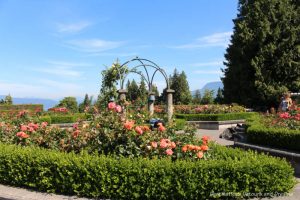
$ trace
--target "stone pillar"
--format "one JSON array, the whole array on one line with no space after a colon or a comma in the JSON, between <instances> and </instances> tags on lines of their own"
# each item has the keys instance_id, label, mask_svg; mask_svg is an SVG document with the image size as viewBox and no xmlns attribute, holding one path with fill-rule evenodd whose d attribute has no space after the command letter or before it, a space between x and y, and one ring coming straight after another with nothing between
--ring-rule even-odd
<instances>
[{"instance_id":1,"label":"stone pillar","mask_svg":"<svg viewBox=\"0 0 300 200\"><path fill-rule=\"evenodd\" d=\"M172 123L173 109L173 94L175 91L171 89L167 89L166 94L167 92L167 111L168 119L168 123Z\"/></svg>"},{"instance_id":2,"label":"stone pillar","mask_svg":"<svg viewBox=\"0 0 300 200\"><path fill-rule=\"evenodd\" d=\"M126 96L127 90L123 89L119 89L121 90L118 90L119 96L119 100L122 107L122 116L125 120L126 116L126 109L125 104L124 106L126 100Z\"/></svg>"},{"instance_id":3,"label":"stone pillar","mask_svg":"<svg viewBox=\"0 0 300 200\"><path fill-rule=\"evenodd\" d=\"M153 92L149 92L148 101L148 109L150 118L152 115L153 117L154 111L154 107L155 97L155 93Z\"/></svg>"}]
</instances>

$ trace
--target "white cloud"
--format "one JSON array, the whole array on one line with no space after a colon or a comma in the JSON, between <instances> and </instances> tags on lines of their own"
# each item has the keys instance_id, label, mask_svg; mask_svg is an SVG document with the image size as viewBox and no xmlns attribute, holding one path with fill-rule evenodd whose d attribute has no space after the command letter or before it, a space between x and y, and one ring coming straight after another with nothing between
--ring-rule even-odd
<instances>
[{"instance_id":1,"label":"white cloud","mask_svg":"<svg viewBox=\"0 0 300 200\"><path fill-rule=\"evenodd\" d=\"M79 63L64 61L50 60L46 62L50 63L49 64L57 66L70 67L79 67L92 66L92 64L86 63L80 63L79 61Z\"/></svg>"},{"instance_id":2,"label":"white cloud","mask_svg":"<svg viewBox=\"0 0 300 200\"><path fill-rule=\"evenodd\" d=\"M192 43L190 43L173 47L173 48L182 49L192 49L206 47L227 47L230 41L230 37L232 34L232 32L222 32L220 33L216 33L206 36L201 37L197 39Z\"/></svg>"},{"instance_id":3,"label":"white cloud","mask_svg":"<svg viewBox=\"0 0 300 200\"><path fill-rule=\"evenodd\" d=\"M77 67L82 67L93 66L92 64L77 62L60 61L54 60L50 60L46 62L49 64L43 67L35 68L32 70L36 71L54 75L64 77L74 77L76 78L81 77L82 73L83 72L73 69Z\"/></svg>"},{"instance_id":4,"label":"white cloud","mask_svg":"<svg viewBox=\"0 0 300 200\"><path fill-rule=\"evenodd\" d=\"M74 70L68 67L60 66L49 66L51 67L37 68L33 70L37 71L50 74L61 76L68 77L79 77L81 76L81 72Z\"/></svg>"},{"instance_id":5,"label":"white cloud","mask_svg":"<svg viewBox=\"0 0 300 200\"><path fill-rule=\"evenodd\" d=\"M194 71L194 73L199 74L221 74L219 75L223 74L221 70L198 70Z\"/></svg>"},{"instance_id":6,"label":"white cloud","mask_svg":"<svg viewBox=\"0 0 300 200\"><path fill-rule=\"evenodd\" d=\"M223 66L223 61L214 61L210 62L203 62L195 63L191 64L191 66L198 67L210 67L219 66Z\"/></svg>"},{"instance_id":7,"label":"white cloud","mask_svg":"<svg viewBox=\"0 0 300 200\"><path fill-rule=\"evenodd\" d=\"M67 92L67 93L71 91L75 91L83 88L82 86L75 84L71 83L67 83L58 81L55 81L47 79L40 79L39 82L44 85L47 86L53 87L54 88L58 90L61 90Z\"/></svg>"},{"instance_id":8,"label":"white cloud","mask_svg":"<svg viewBox=\"0 0 300 200\"><path fill-rule=\"evenodd\" d=\"M66 45L71 48L76 50L91 53L97 53L102 52L120 47L124 44L124 42L116 41L110 41L98 39L79 39L77 40L70 40L66 42Z\"/></svg>"},{"instance_id":9,"label":"white cloud","mask_svg":"<svg viewBox=\"0 0 300 200\"><path fill-rule=\"evenodd\" d=\"M69 33L74 34L72 33L77 33L85 29L91 25L93 24L87 21L80 21L82 22L72 23L57 23L57 32L60 33Z\"/></svg>"},{"instance_id":10,"label":"white cloud","mask_svg":"<svg viewBox=\"0 0 300 200\"><path fill-rule=\"evenodd\" d=\"M91 57L95 56L96 58L96 56L103 57L110 57L108 56L113 57L135 57L139 54L134 52L130 53L131 52L127 53L92 53L86 56L91 56Z\"/></svg>"}]
</instances>

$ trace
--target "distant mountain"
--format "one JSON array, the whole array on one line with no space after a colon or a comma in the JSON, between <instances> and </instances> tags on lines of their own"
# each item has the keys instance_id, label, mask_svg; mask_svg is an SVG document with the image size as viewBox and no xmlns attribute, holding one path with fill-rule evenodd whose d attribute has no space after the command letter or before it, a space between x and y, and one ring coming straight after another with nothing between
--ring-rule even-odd
<instances>
[{"instance_id":1,"label":"distant mountain","mask_svg":"<svg viewBox=\"0 0 300 200\"><path fill-rule=\"evenodd\" d=\"M13 99L13 103L16 104L43 104L44 106L44 110L48 110L47 109L52 107L56 105L57 103L58 105L58 101L53 100L49 99L32 98L18 98L12 97ZM0 99L4 99L6 95L0 95Z\"/></svg>"},{"instance_id":2,"label":"distant mountain","mask_svg":"<svg viewBox=\"0 0 300 200\"><path fill-rule=\"evenodd\" d=\"M206 89L210 90L214 90L214 96L216 96L218 89L219 88L223 89L223 83L221 81L217 81L215 82L210 82L204 85L200 90L201 95L203 96L204 93ZM195 90L191 92L193 96L195 94L196 90Z\"/></svg>"}]
</instances>

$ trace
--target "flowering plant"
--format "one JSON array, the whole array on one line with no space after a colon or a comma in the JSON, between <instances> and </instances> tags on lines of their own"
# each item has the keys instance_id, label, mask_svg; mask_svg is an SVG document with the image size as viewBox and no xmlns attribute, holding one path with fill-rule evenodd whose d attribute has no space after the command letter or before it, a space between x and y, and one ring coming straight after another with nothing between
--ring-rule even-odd
<instances>
[{"instance_id":1,"label":"flowering plant","mask_svg":"<svg viewBox=\"0 0 300 200\"><path fill-rule=\"evenodd\" d=\"M175 126L164 126L162 123L158 123L158 127L151 130L149 124L146 124L146 115L139 113L134 114L130 112L128 117L124 117L123 108L115 103L108 103L107 109L100 112L95 113L91 122L81 122L75 123L73 127L61 129L57 127L48 125L47 122L41 122L34 118L27 116L25 111L11 119L0 119L0 141L2 142L26 146L36 146L68 152L72 151L79 152L84 150L90 153L108 154L120 157L135 157L140 156L144 157L157 158L168 157L174 160L179 159L206 159L210 157L210 149L206 139L199 140L195 139L195 129L191 127L186 127L180 134L176 132Z\"/></svg>"},{"instance_id":2,"label":"flowering plant","mask_svg":"<svg viewBox=\"0 0 300 200\"><path fill-rule=\"evenodd\" d=\"M275 114L270 115L266 115L263 119L263 123L268 127L285 128L295 130L300 130L300 106L298 105L294 105L286 112L282 112Z\"/></svg>"}]
</instances>

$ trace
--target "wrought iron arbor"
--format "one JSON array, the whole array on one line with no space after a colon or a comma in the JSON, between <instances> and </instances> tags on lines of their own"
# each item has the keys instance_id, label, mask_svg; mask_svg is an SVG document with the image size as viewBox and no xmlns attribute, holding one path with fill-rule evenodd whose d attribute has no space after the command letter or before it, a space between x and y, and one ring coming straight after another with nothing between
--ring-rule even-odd
<instances>
[{"instance_id":1,"label":"wrought iron arbor","mask_svg":"<svg viewBox=\"0 0 300 200\"><path fill-rule=\"evenodd\" d=\"M140 75L146 82L148 87L149 103L148 105L150 116L153 115L154 111L154 100L155 100L153 91L152 90L153 85L154 77L159 73L163 76L166 82L167 90L166 89L167 95L167 107L168 121L170 122L172 118L173 112L173 96L174 90L171 89L169 81L168 76L164 70L155 63L154 62L147 59L140 58L136 57L136 58L130 60L124 63L120 66L120 69L132 63L134 63L133 67L128 69L128 71L123 70L122 73L119 69L118 71L119 75L119 80L120 88L118 91L120 100L121 99L122 100L126 99L126 95L127 91L124 88L124 84L125 80L130 73L134 73ZM153 73L151 74L149 70L148 71L149 67L153 69Z\"/></svg>"}]
</instances>

